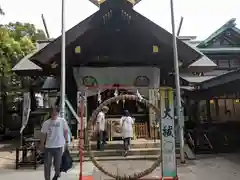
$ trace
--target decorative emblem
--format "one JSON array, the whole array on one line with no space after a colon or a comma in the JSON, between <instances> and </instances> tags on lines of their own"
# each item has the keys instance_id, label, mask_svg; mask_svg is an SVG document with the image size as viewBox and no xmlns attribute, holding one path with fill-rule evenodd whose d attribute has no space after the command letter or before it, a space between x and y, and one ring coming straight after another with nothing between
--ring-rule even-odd
<instances>
[{"instance_id":1,"label":"decorative emblem","mask_svg":"<svg viewBox=\"0 0 240 180\"><path fill-rule=\"evenodd\" d=\"M83 79L83 85L89 87L93 86L97 86L98 84L97 80L92 76L85 76Z\"/></svg>"},{"instance_id":2,"label":"decorative emblem","mask_svg":"<svg viewBox=\"0 0 240 180\"><path fill-rule=\"evenodd\" d=\"M138 76L135 81L134 85L140 87L145 87L149 86L150 82L149 78L146 76Z\"/></svg>"}]
</instances>

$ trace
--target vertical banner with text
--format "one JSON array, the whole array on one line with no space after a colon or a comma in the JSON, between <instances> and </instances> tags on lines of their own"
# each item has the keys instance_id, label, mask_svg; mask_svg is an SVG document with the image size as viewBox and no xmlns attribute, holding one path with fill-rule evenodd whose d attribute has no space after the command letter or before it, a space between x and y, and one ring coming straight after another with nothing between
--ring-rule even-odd
<instances>
[{"instance_id":1,"label":"vertical banner with text","mask_svg":"<svg viewBox=\"0 0 240 180\"><path fill-rule=\"evenodd\" d=\"M165 87L167 88L160 88L161 109L161 130L162 150L162 177L173 177L173 178L177 177L176 156L175 145L174 116L174 93L172 88Z\"/></svg>"},{"instance_id":2,"label":"vertical banner with text","mask_svg":"<svg viewBox=\"0 0 240 180\"><path fill-rule=\"evenodd\" d=\"M23 99L23 107L22 122L22 126L20 130L20 134L22 134L23 130L24 130L28 123L29 118L31 109L31 101L30 94L31 93L27 92L25 94L24 92Z\"/></svg>"}]
</instances>

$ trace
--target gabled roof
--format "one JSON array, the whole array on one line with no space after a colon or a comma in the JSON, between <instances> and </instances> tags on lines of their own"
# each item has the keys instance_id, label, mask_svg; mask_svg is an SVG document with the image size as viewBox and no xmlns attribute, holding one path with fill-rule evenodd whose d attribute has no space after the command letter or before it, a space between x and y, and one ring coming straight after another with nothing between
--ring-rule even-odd
<instances>
[{"instance_id":1,"label":"gabled roof","mask_svg":"<svg viewBox=\"0 0 240 180\"><path fill-rule=\"evenodd\" d=\"M236 22L235 24L236 18L233 18L228 21L222 26L213 33L205 40L203 41L199 44L198 45L197 47L202 48L202 47L206 47L211 40L212 40L228 29L230 28L238 33L240 33L240 31L236 26Z\"/></svg>"},{"instance_id":2,"label":"gabled roof","mask_svg":"<svg viewBox=\"0 0 240 180\"><path fill-rule=\"evenodd\" d=\"M31 53L29 54L22 59L21 58L20 62L15 65L12 69L12 71L16 71L31 70L37 70L42 71L42 68L37 65L28 59L35 53Z\"/></svg>"},{"instance_id":3,"label":"gabled roof","mask_svg":"<svg viewBox=\"0 0 240 180\"><path fill-rule=\"evenodd\" d=\"M184 42L187 44L193 49L200 54L201 54L201 58L198 59L189 65L188 68L193 68L191 69L195 72L205 72L211 70L216 67L218 66L210 59L200 51L199 50L197 47L189 43L192 41L186 42L188 41Z\"/></svg>"},{"instance_id":4,"label":"gabled roof","mask_svg":"<svg viewBox=\"0 0 240 180\"><path fill-rule=\"evenodd\" d=\"M202 89L207 89L215 87L222 85L238 80L240 80L240 69L236 69L238 70L229 71L228 73L225 73L221 75L215 77L211 79L210 79L198 84L198 90L199 88ZM235 87L229 87L229 89L230 89Z\"/></svg>"},{"instance_id":5,"label":"gabled roof","mask_svg":"<svg viewBox=\"0 0 240 180\"><path fill-rule=\"evenodd\" d=\"M191 75L193 76L187 75L181 75L180 73L180 77L185 80L189 82L190 83L195 83L193 84L198 83L200 83L213 78L216 76L195 76Z\"/></svg>"},{"instance_id":6,"label":"gabled roof","mask_svg":"<svg viewBox=\"0 0 240 180\"><path fill-rule=\"evenodd\" d=\"M107 0L88 0L91 2L95 5L99 7L101 7L99 6ZM125 1L129 1L130 2L134 5L135 5L143 0L125 0ZM124 0L123 0L123 1L124 1Z\"/></svg>"},{"instance_id":7,"label":"gabled roof","mask_svg":"<svg viewBox=\"0 0 240 180\"><path fill-rule=\"evenodd\" d=\"M36 48L35 52L29 54L22 58L12 69L12 71L13 71L19 75L30 75L31 73L30 74L31 70L33 72L42 73L42 68L34 63L35 62L30 61L30 59L33 55L44 47L54 39L49 39L47 40L43 40L37 41L37 50Z\"/></svg>"},{"instance_id":8,"label":"gabled roof","mask_svg":"<svg viewBox=\"0 0 240 180\"><path fill-rule=\"evenodd\" d=\"M136 29L141 29L141 31L147 32L157 39L156 40L164 44L169 50L170 54L172 50L172 34L167 31L143 16L132 9L127 9L126 11L134 22L134 26L136 26ZM88 31L95 28L100 26L103 21L104 16L109 10L111 11L113 10L109 7L110 9L105 8L101 9L91 16L66 32L66 46L68 46L74 42L82 36ZM47 65L51 63L50 61L55 55L60 54L61 50L61 36L56 39L56 40L52 42L40 51L38 52L32 57L29 59L35 62L41 64L45 64ZM177 41L179 56L183 62L184 65L187 66L193 62L205 56L197 50L191 47L179 39ZM121 8L119 11L123 11Z\"/></svg>"},{"instance_id":9,"label":"gabled roof","mask_svg":"<svg viewBox=\"0 0 240 180\"><path fill-rule=\"evenodd\" d=\"M204 67L217 67L217 66L213 61L208 58L202 58L196 61L190 65L188 66L191 67L201 67L199 66Z\"/></svg>"},{"instance_id":10,"label":"gabled roof","mask_svg":"<svg viewBox=\"0 0 240 180\"><path fill-rule=\"evenodd\" d=\"M47 77L46 80L45 80L43 85L41 89L44 90L50 90L59 89L60 86L59 83L55 77Z\"/></svg>"},{"instance_id":11,"label":"gabled roof","mask_svg":"<svg viewBox=\"0 0 240 180\"><path fill-rule=\"evenodd\" d=\"M100 11L98 11L92 15L81 22L66 32L66 45L70 44L76 40L76 39L82 35L88 30L92 28L92 22L93 18L101 15ZM51 42L46 46L36 53L29 59L33 61L35 60L33 59L47 59L47 60L61 51L61 36L60 36Z\"/></svg>"}]
</instances>

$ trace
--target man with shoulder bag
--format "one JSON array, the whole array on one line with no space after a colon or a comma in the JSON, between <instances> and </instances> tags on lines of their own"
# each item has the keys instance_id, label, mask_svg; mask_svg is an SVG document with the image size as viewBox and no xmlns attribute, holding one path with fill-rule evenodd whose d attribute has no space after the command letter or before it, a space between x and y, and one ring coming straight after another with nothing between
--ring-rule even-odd
<instances>
[{"instance_id":1,"label":"man with shoulder bag","mask_svg":"<svg viewBox=\"0 0 240 180\"><path fill-rule=\"evenodd\" d=\"M42 126L41 132L42 134L40 142L41 148L44 149L44 172L45 180L51 180L51 175L52 159L53 161L55 170L55 174L52 180L57 180L60 176L60 171L62 156L64 150L68 149L68 125L64 118L60 117L59 114L59 108L57 107L53 109L52 113L52 117L44 122Z\"/></svg>"}]
</instances>

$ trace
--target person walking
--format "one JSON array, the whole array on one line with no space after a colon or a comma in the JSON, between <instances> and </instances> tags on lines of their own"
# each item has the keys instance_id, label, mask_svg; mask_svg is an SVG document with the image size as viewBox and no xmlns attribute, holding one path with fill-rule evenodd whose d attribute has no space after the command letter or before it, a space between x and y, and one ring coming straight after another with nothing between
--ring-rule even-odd
<instances>
[{"instance_id":1,"label":"person walking","mask_svg":"<svg viewBox=\"0 0 240 180\"><path fill-rule=\"evenodd\" d=\"M124 156L127 156L128 152L130 148L130 145L131 139L133 136L133 126L134 122L128 110L126 110L125 109L124 114L122 118L121 116L120 123L122 126L123 146L124 144Z\"/></svg>"},{"instance_id":2,"label":"person walking","mask_svg":"<svg viewBox=\"0 0 240 180\"><path fill-rule=\"evenodd\" d=\"M106 138L104 133L105 131L105 115L108 111L110 109L106 106L105 105L102 109L101 113L100 111L97 117L96 125L97 137L97 150L104 150L104 146L106 143Z\"/></svg>"},{"instance_id":3,"label":"person walking","mask_svg":"<svg viewBox=\"0 0 240 180\"><path fill-rule=\"evenodd\" d=\"M64 118L59 117L59 108L57 107L53 109L51 119L46 120L43 124L42 127L41 131L42 135L40 141L41 148L44 149L44 174L45 180L51 180L51 175L52 159L53 161L55 170L55 174L52 180L57 180L60 176L60 171L62 156L64 148L68 148L68 138L69 140L68 131L68 125Z\"/></svg>"}]
</instances>

